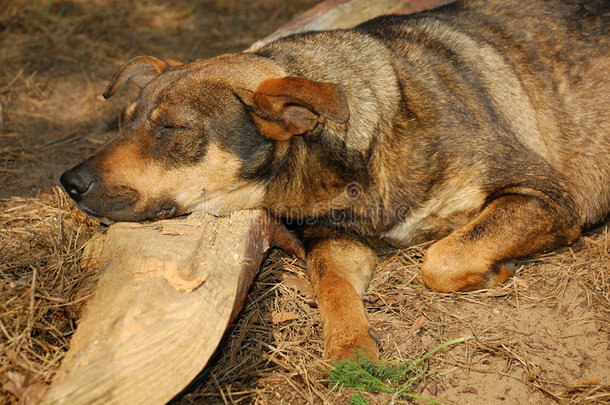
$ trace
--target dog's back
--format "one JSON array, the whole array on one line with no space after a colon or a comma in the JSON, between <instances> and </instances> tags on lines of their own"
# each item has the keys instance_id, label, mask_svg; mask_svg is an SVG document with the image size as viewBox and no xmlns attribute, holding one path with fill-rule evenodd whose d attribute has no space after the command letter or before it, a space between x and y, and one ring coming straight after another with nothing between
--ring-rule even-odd
<instances>
[{"instance_id":1,"label":"dog's back","mask_svg":"<svg viewBox=\"0 0 610 405\"><path fill-rule=\"evenodd\" d=\"M407 82L425 89L418 91L407 90L405 94L417 95L406 103L421 110L420 115L427 115L427 100L417 98L419 94L432 95L434 102L443 105L444 117L434 116L434 120L445 127L440 140L445 143L445 149L455 150L455 158L462 161L457 166L484 167L490 188L513 181L540 183L550 182L562 185L556 192L568 191L583 224L595 223L603 218L610 208L610 57L610 2L603 0L549 1L503 1L475 0L451 4L443 8L412 16L381 17L360 25L357 30L376 37L400 56L406 63L397 69ZM531 179L526 179L528 172L537 172ZM463 149L470 149L478 153L467 153ZM482 157L488 161L476 161Z\"/></svg>"}]
</instances>

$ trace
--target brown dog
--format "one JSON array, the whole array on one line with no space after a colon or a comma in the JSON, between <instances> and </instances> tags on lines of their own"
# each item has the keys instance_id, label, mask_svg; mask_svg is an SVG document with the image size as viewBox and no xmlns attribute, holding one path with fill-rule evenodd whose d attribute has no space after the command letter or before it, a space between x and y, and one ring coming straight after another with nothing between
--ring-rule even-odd
<instances>
[{"instance_id":1,"label":"brown dog","mask_svg":"<svg viewBox=\"0 0 610 405\"><path fill-rule=\"evenodd\" d=\"M610 210L610 3L605 0L542 1L486 0L457 3L417 15L380 17L348 30L299 34L275 41L255 52L224 55L183 65L148 57L137 57L126 63L111 80L104 97L110 97L131 78L143 89L138 100L128 109L125 129L87 160L62 175L61 182L82 211L120 222L172 217L199 208L218 215L237 209L265 208L286 219L303 223L309 275L318 297L328 358L346 357L361 349L375 357L378 349L361 299L374 270L376 259L365 240L377 237L403 246L427 239L440 239L429 248L422 267L423 280L432 289L448 292L477 288L489 278L501 282L508 274L496 271L502 261L547 251L576 240L583 228L602 221Z\"/></svg>"}]
</instances>

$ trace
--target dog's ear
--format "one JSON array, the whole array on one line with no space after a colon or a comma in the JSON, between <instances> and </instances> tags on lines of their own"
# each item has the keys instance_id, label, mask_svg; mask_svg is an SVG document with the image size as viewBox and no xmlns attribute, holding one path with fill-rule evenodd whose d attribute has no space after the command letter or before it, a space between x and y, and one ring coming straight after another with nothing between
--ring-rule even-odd
<instances>
[{"instance_id":1,"label":"dog's ear","mask_svg":"<svg viewBox=\"0 0 610 405\"><path fill-rule=\"evenodd\" d=\"M114 95L129 79L141 88L145 86L169 67L182 65L181 62L170 59L163 60L150 56L139 56L133 58L124 64L114 75L110 81L103 95L107 99Z\"/></svg>"},{"instance_id":2,"label":"dog's ear","mask_svg":"<svg viewBox=\"0 0 610 405\"><path fill-rule=\"evenodd\" d=\"M238 96L248 105L252 108L255 123L261 134L276 140L287 140L294 135L302 134L314 128L320 116L327 118L338 123L345 123L349 118L349 106L341 88L336 84L324 82L318 82L296 77L284 77L275 79L268 79L260 84L256 92L244 91L238 91Z\"/></svg>"}]
</instances>

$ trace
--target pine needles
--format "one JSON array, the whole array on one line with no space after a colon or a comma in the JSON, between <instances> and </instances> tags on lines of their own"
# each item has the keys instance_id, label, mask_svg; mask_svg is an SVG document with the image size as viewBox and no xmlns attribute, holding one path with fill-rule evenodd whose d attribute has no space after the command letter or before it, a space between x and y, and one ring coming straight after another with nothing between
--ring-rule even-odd
<instances>
[{"instance_id":1,"label":"pine needles","mask_svg":"<svg viewBox=\"0 0 610 405\"><path fill-rule=\"evenodd\" d=\"M439 350L454 344L464 342L467 338L459 338L442 344L415 361L405 362L394 361L386 362L377 361L362 357L353 360L343 359L335 363L329 370L331 385L337 389L344 387L354 388L358 391L350 397L350 405L363 405L368 404L362 392L381 392L393 394L395 397L404 396L435 404L442 404L441 402L414 394L410 391L413 385L423 377L427 370L427 359Z\"/></svg>"}]
</instances>

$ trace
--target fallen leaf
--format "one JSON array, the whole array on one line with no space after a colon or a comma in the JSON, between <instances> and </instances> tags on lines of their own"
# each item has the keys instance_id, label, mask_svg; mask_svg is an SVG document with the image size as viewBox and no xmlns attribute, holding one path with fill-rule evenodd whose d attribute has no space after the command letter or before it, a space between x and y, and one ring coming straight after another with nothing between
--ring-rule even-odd
<instances>
[{"instance_id":1,"label":"fallen leaf","mask_svg":"<svg viewBox=\"0 0 610 405\"><path fill-rule=\"evenodd\" d=\"M592 378L588 380L582 379L578 380L577 384L581 386L590 385L595 385L599 384L599 379L597 378Z\"/></svg>"},{"instance_id":2,"label":"fallen leaf","mask_svg":"<svg viewBox=\"0 0 610 405\"><path fill-rule=\"evenodd\" d=\"M426 320L426 317L422 315L413 323L409 329L409 331L413 333L418 331L422 327Z\"/></svg>"},{"instance_id":3,"label":"fallen leaf","mask_svg":"<svg viewBox=\"0 0 610 405\"><path fill-rule=\"evenodd\" d=\"M299 318L299 317L300 316L293 312L279 312L273 311L270 313L266 313L268 314L263 315L263 320L264 319L273 323L276 324L288 321Z\"/></svg>"},{"instance_id":4,"label":"fallen leaf","mask_svg":"<svg viewBox=\"0 0 610 405\"><path fill-rule=\"evenodd\" d=\"M38 382L32 378L16 372L7 372L8 381L1 387L6 391L17 397L19 405L34 405L39 404L47 390L48 387Z\"/></svg>"},{"instance_id":5,"label":"fallen leaf","mask_svg":"<svg viewBox=\"0 0 610 405\"><path fill-rule=\"evenodd\" d=\"M528 289L529 287L529 286L525 280L519 278L515 278L515 282L514 280L515 286L517 288Z\"/></svg>"},{"instance_id":6,"label":"fallen leaf","mask_svg":"<svg viewBox=\"0 0 610 405\"><path fill-rule=\"evenodd\" d=\"M314 290L310 283L306 280L300 278L293 275L283 273L282 276L282 281L284 285L288 287L296 290L305 295L314 295Z\"/></svg>"}]
</instances>

